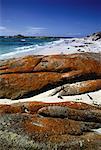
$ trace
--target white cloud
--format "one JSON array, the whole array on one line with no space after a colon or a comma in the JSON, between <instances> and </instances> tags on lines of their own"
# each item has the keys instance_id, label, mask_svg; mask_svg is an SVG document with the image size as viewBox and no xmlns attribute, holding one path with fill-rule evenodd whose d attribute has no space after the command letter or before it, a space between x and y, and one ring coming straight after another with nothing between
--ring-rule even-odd
<instances>
[{"instance_id":1,"label":"white cloud","mask_svg":"<svg viewBox=\"0 0 101 150\"><path fill-rule=\"evenodd\" d=\"M45 31L47 28L39 27L27 27L27 31L25 32L35 34L39 34Z\"/></svg>"},{"instance_id":2,"label":"white cloud","mask_svg":"<svg viewBox=\"0 0 101 150\"><path fill-rule=\"evenodd\" d=\"M4 26L0 26L0 35L12 35L16 33L15 30L8 28Z\"/></svg>"},{"instance_id":3,"label":"white cloud","mask_svg":"<svg viewBox=\"0 0 101 150\"><path fill-rule=\"evenodd\" d=\"M30 26L26 27L21 30L20 28L20 30L12 28L9 28L4 26L0 26L0 35L14 35L18 34L29 35L40 35L46 32L47 28L40 27L36 27Z\"/></svg>"},{"instance_id":4,"label":"white cloud","mask_svg":"<svg viewBox=\"0 0 101 150\"><path fill-rule=\"evenodd\" d=\"M6 30L6 27L2 26L0 26L0 30L3 31L1 30Z\"/></svg>"}]
</instances>

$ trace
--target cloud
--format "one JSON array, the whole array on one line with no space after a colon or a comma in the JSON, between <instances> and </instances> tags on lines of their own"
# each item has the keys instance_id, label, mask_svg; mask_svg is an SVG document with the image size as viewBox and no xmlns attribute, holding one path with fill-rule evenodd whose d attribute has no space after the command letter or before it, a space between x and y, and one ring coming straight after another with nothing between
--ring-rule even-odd
<instances>
[{"instance_id":1,"label":"cloud","mask_svg":"<svg viewBox=\"0 0 101 150\"><path fill-rule=\"evenodd\" d=\"M6 27L2 26L0 26L0 30L2 31L6 30Z\"/></svg>"},{"instance_id":2,"label":"cloud","mask_svg":"<svg viewBox=\"0 0 101 150\"><path fill-rule=\"evenodd\" d=\"M12 35L16 33L16 31L7 27L3 26L0 26L0 35Z\"/></svg>"},{"instance_id":3,"label":"cloud","mask_svg":"<svg viewBox=\"0 0 101 150\"><path fill-rule=\"evenodd\" d=\"M78 36L83 34L79 32L73 32L75 33L71 32L67 32L67 36L74 36L78 35Z\"/></svg>"},{"instance_id":4,"label":"cloud","mask_svg":"<svg viewBox=\"0 0 101 150\"><path fill-rule=\"evenodd\" d=\"M38 27L27 27L27 32L26 30L27 33L38 34L42 33L48 28Z\"/></svg>"},{"instance_id":5,"label":"cloud","mask_svg":"<svg viewBox=\"0 0 101 150\"><path fill-rule=\"evenodd\" d=\"M18 34L27 35L40 35L46 32L47 28L39 27L35 27L29 26L19 30L18 29L10 28L4 26L0 26L0 35L14 35Z\"/></svg>"}]
</instances>

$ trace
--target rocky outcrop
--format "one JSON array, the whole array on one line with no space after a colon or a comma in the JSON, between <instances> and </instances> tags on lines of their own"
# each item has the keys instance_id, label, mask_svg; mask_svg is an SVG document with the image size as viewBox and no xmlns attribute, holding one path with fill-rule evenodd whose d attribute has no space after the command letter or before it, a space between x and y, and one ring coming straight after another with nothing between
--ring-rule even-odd
<instances>
[{"instance_id":1,"label":"rocky outcrop","mask_svg":"<svg viewBox=\"0 0 101 150\"><path fill-rule=\"evenodd\" d=\"M80 54L60 55L40 56L29 56L22 58L13 59L5 60L0 61L0 98L4 98L17 99L21 98L30 97L37 94L48 90L68 83L72 83L68 92L68 88L65 88L66 92L65 94L62 91L62 95L66 95L78 94L97 90L101 88L101 55L96 53L78 53ZM75 82L77 82L82 82L79 84Z\"/></svg>"},{"instance_id":2,"label":"rocky outcrop","mask_svg":"<svg viewBox=\"0 0 101 150\"><path fill-rule=\"evenodd\" d=\"M101 144L101 136L92 131L97 128L101 128L101 108L89 105L84 103L68 102L54 103L32 102L27 102L25 103L21 103L9 105L0 105L0 148L3 149L28 149L73 149L71 150L80 149L84 149L86 148L87 150L91 149L96 150L96 148L100 150Z\"/></svg>"},{"instance_id":3,"label":"rocky outcrop","mask_svg":"<svg viewBox=\"0 0 101 150\"><path fill-rule=\"evenodd\" d=\"M94 33L87 38L93 41L101 40L101 32L96 32L98 33Z\"/></svg>"}]
</instances>

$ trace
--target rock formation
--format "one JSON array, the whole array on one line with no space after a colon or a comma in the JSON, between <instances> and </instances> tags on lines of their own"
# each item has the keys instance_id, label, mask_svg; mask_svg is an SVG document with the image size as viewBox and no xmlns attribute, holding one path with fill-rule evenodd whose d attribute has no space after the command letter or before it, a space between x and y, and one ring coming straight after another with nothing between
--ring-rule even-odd
<instances>
[{"instance_id":1,"label":"rock formation","mask_svg":"<svg viewBox=\"0 0 101 150\"><path fill-rule=\"evenodd\" d=\"M101 40L101 32L98 32L94 33L87 38L93 41Z\"/></svg>"},{"instance_id":2,"label":"rock formation","mask_svg":"<svg viewBox=\"0 0 101 150\"><path fill-rule=\"evenodd\" d=\"M96 150L96 148L100 150L101 144L101 136L92 131L97 128L101 128L101 108L89 105L84 103L68 102L54 103L32 102L27 102L25 103L21 103L9 105L0 105L0 148L3 149L10 149L10 150L14 149L18 150L19 149L25 150L26 149L55 149L53 148L62 149L70 149L75 150L75 148L78 149L84 149L86 148L87 150L91 149Z\"/></svg>"},{"instance_id":3,"label":"rock formation","mask_svg":"<svg viewBox=\"0 0 101 150\"><path fill-rule=\"evenodd\" d=\"M67 102L49 103L39 102L33 101L35 102L22 102L10 105L0 105L0 150L10 150L14 149L19 150L31 149L42 150L40 149L48 150L55 149L62 150L69 149L73 150L77 149L96 150L100 150L101 146L101 135L96 133L94 130L101 128L101 106L94 106L83 103L69 101ZM39 56L28 56L21 58L2 60L0 62L0 98L18 99L32 96L47 90L55 88L50 96L57 94L60 96L80 94L88 92L95 91L101 89L101 55L96 53L78 53L80 54L61 55Z\"/></svg>"},{"instance_id":4,"label":"rock formation","mask_svg":"<svg viewBox=\"0 0 101 150\"><path fill-rule=\"evenodd\" d=\"M65 93L62 91L61 95L67 95L78 94L97 90L101 88L101 55L97 53L78 53L80 54L60 55L40 56L29 56L22 58L20 58L5 60L0 61L0 98L18 99L21 98L30 97L37 94L48 90L65 84L72 83L69 87L69 92L68 89L68 84L66 89L66 86L65 88L66 92ZM79 84L75 82L77 82L82 82Z\"/></svg>"}]
</instances>

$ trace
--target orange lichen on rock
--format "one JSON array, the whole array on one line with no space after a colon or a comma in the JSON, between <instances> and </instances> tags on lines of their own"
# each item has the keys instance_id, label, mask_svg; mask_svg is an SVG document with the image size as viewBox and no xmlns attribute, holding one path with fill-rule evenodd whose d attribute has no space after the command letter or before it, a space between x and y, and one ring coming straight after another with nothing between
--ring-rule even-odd
<instances>
[{"instance_id":1,"label":"orange lichen on rock","mask_svg":"<svg viewBox=\"0 0 101 150\"><path fill-rule=\"evenodd\" d=\"M0 105L0 149L6 149L13 148L18 150L21 149L72 149L72 150L79 149L91 149L95 150L101 148L101 135L98 135L93 132L93 129L101 128L101 106L94 106L83 103L72 102L72 101L53 103L38 102L32 101L34 102L20 102L15 104L7 105ZM35 95L53 88L58 87L65 84L70 83L69 93L72 94L74 91L74 94L78 94L97 90L101 88L101 60L100 54L94 53L81 53L77 54L46 56L29 56L21 58L5 60L0 62L0 98L5 98L16 99L28 97ZM66 89L62 87L59 92L63 94L61 90ZM68 87L66 92L68 92Z\"/></svg>"},{"instance_id":2,"label":"orange lichen on rock","mask_svg":"<svg viewBox=\"0 0 101 150\"><path fill-rule=\"evenodd\" d=\"M80 110L85 109L96 109L98 108L84 103L80 103L69 101L66 102L60 102L56 103L55 102L53 103L36 102L33 102L25 103L25 106L28 107L29 110L32 114L36 112L40 109L44 107L53 106L62 106L67 107L65 106L76 109L82 109Z\"/></svg>"},{"instance_id":3,"label":"orange lichen on rock","mask_svg":"<svg viewBox=\"0 0 101 150\"><path fill-rule=\"evenodd\" d=\"M87 122L89 123L85 122L83 122L72 120L70 120L67 118L68 119L54 118L45 117L35 116L36 115L32 116L30 120L26 121L24 121L22 125L23 125L24 131L29 134L35 135L36 133L37 137L39 132L40 135L38 136L44 136L42 135L46 136L55 135L61 135L66 134L75 135L79 135L83 134L84 131L90 131L91 128L96 128L101 126L99 123ZM88 124L89 126L89 127L87 126Z\"/></svg>"},{"instance_id":4,"label":"orange lichen on rock","mask_svg":"<svg viewBox=\"0 0 101 150\"><path fill-rule=\"evenodd\" d=\"M84 85L80 87L79 92L80 90L80 93L88 92L93 91L96 89L97 90L101 88L101 79L96 79L98 80L93 80L89 81L91 80L88 81L84 81Z\"/></svg>"},{"instance_id":5,"label":"orange lichen on rock","mask_svg":"<svg viewBox=\"0 0 101 150\"><path fill-rule=\"evenodd\" d=\"M65 84L62 86L55 88L54 91L49 95L52 96L58 93L59 96L64 96L73 95L77 94L75 95L89 92L92 92L100 89L101 87L101 79L98 79L94 80L90 80L79 82L74 83L70 84Z\"/></svg>"},{"instance_id":6,"label":"orange lichen on rock","mask_svg":"<svg viewBox=\"0 0 101 150\"><path fill-rule=\"evenodd\" d=\"M0 107L0 114L8 113L12 113L10 114L15 113L21 113L22 111L21 106L7 105L5 105L1 104Z\"/></svg>"},{"instance_id":7,"label":"orange lichen on rock","mask_svg":"<svg viewBox=\"0 0 101 150\"><path fill-rule=\"evenodd\" d=\"M78 121L75 125L75 128L74 125L75 121L71 121L67 119L61 119L57 118L59 119L55 118L56 119L52 118L46 118L34 116L30 121L28 121L24 122L23 126L24 126L25 131L29 133L34 133L34 134L36 133L52 135L56 134L60 135L68 133L71 131L74 132L74 136L76 134L82 134L79 132L81 132L79 128L80 123Z\"/></svg>"},{"instance_id":8,"label":"orange lichen on rock","mask_svg":"<svg viewBox=\"0 0 101 150\"><path fill-rule=\"evenodd\" d=\"M29 56L21 58L13 59L2 61L0 61L0 98L5 98L16 99L34 96L35 95L37 94L48 90L59 86L68 83L75 83L75 81L85 81L85 82L84 86L79 90L83 93L97 90L101 88L101 84L100 80L96 81L101 77L101 65L100 54L94 53L77 53L79 54L62 55L42 56ZM70 94L72 94L72 90L71 89ZM90 81L91 80L96 80L94 81Z\"/></svg>"},{"instance_id":9,"label":"orange lichen on rock","mask_svg":"<svg viewBox=\"0 0 101 150\"><path fill-rule=\"evenodd\" d=\"M9 105L3 104L0 105L0 113L25 113L27 112L29 114L37 114L38 110L44 107L53 106L57 106L68 107L72 109L83 110L101 110L101 108L99 107L90 105L85 103L77 102L67 101L67 102L49 103L39 102L33 101L35 102L22 102Z\"/></svg>"},{"instance_id":10,"label":"orange lichen on rock","mask_svg":"<svg viewBox=\"0 0 101 150\"><path fill-rule=\"evenodd\" d=\"M28 56L21 58L13 59L2 61L0 61L0 74L4 74L15 73L24 73L33 72L35 66L39 63L40 63L40 62L42 58L42 56Z\"/></svg>"},{"instance_id":11,"label":"orange lichen on rock","mask_svg":"<svg viewBox=\"0 0 101 150\"><path fill-rule=\"evenodd\" d=\"M17 99L21 97L26 97L24 96L29 95L33 93L34 96L35 94L36 93L41 92L39 91L45 88L47 89L48 87L48 85L52 85L62 80L61 74L57 73L41 72L43 73L34 73L18 74L9 74L1 75L0 78L0 97L2 98L6 98Z\"/></svg>"},{"instance_id":12,"label":"orange lichen on rock","mask_svg":"<svg viewBox=\"0 0 101 150\"><path fill-rule=\"evenodd\" d=\"M81 54L77 54L63 55L56 55L48 56L44 56L40 63L36 66L34 70L37 71L52 71L57 72L55 71L64 72L68 72L74 70L82 70L82 72L87 73L100 73L101 76L101 65L100 58L99 54L95 54L96 57L94 59L94 54L92 53L79 53ZM97 57L97 61L96 59Z\"/></svg>"},{"instance_id":13,"label":"orange lichen on rock","mask_svg":"<svg viewBox=\"0 0 101 150\"><path fill-rule=\"evenodd\" d=\"M38 142L39 144L44 143L44 147L48 143L54 147L54 143L58 146L62 143L64 147L66 142L69 148L81 148L80 144L76 144L81 141L82 141L82 146L84 146L93 141L100 148L100 144L101 136L93 133L95 135L96 139L92 135L92 129L101 128L101 109L97 107L89 105L84 103L68 102L55 103L33 102L26 102L22 103L18 103L10 105L0 105L0 142L3 141L0 146L4 148L8 146L10 141L12 143L12 147L16 145L18 146L16 143L22 144L22 139L24 139L23 147L25 147L26 143L27 142L29 146L29 141L34 142ZM61 117L64 115L66 109L69 112L65 118ZM48 111L50 111L46 117L43 113L47 114ZM91 119L92 120L86 120L87 117ZM92 146L92 144L91 143L88 147ZM12 142L16 140L18 142ZM6 144L3 142L6 141ZM57 116L55 115L53 114L57 114ZM8 141L8 137L9 135L9 139ZM99 120L100 117L100 122ZM26 140L27 137L27 141Z\"/></svg>"}]
</instances>

